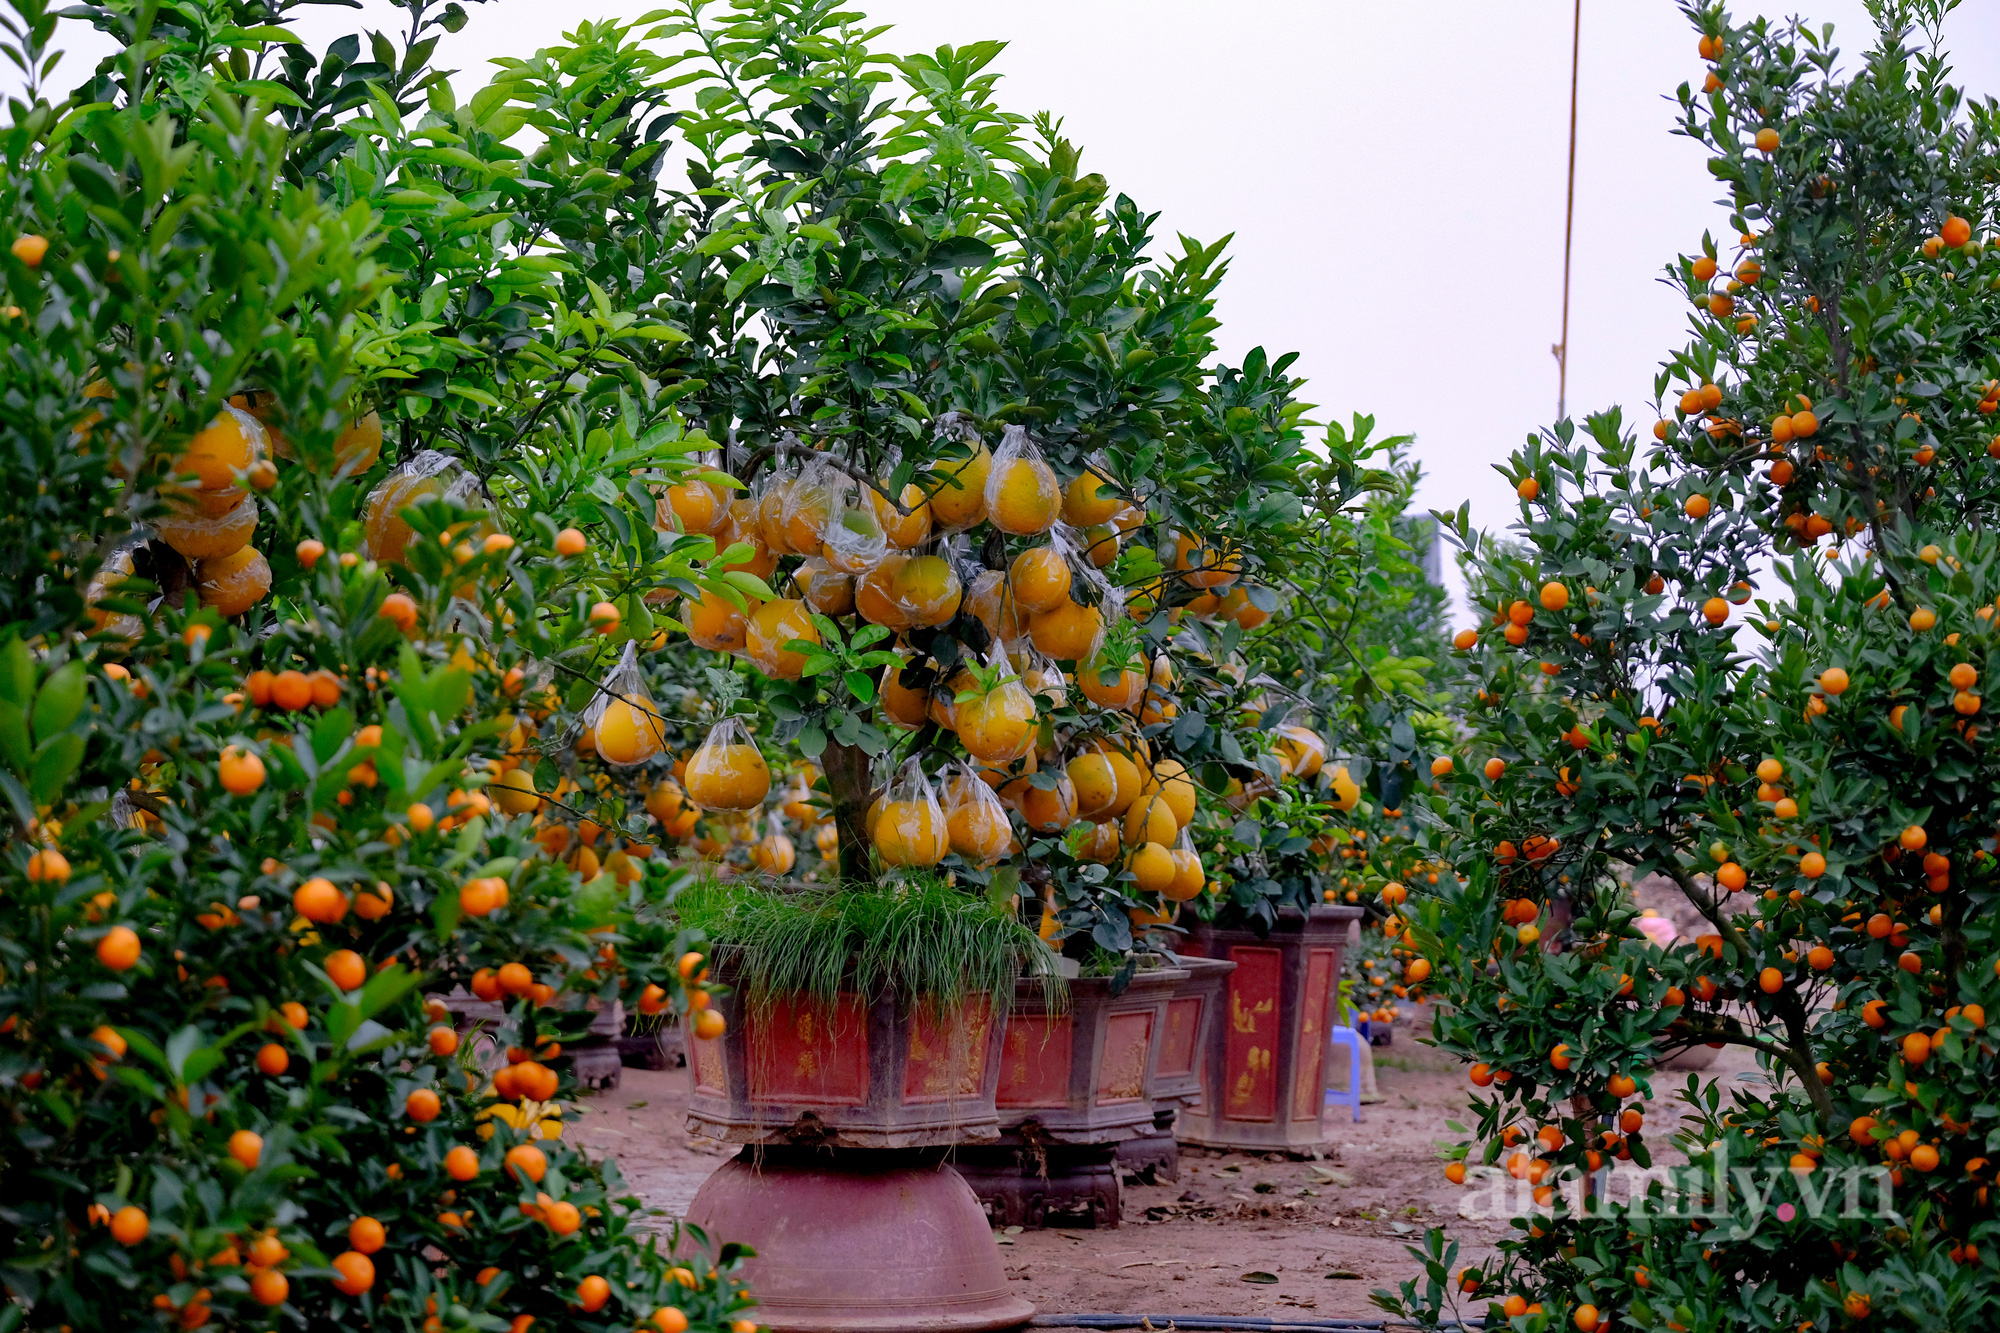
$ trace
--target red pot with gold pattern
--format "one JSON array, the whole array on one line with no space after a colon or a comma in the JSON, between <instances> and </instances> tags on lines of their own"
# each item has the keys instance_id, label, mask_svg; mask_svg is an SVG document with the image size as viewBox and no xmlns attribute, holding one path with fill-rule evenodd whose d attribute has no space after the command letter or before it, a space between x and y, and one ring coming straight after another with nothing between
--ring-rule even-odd
<instances>
[{"instance_id":1,"label":"red pot with gold pattern","mask_svg":"<svg viewBox=\"0 0 2000 1333\"><path fill-rule=\"evenodd\" d=\"M1121 990L1110 977L1081 977L1068 982L1066 1003L1051 1010L1039 981L1020 981L1005 1026L995 1098L1000 1127L1005 1134L1067 1144L1108 1144L1148 1131L1152 1127L1162 1045L1169 1028L1169 1003L1188 974L1173 967L1136 972Z\"/></svg>"},{"instance_id":2,"label":"red pot with gold pattern","mask_svg":"<svg viewBox=\"0 0 2000 1333\"><path fill-rule=\"evenodd\" d=\"M1309 1152L1325 1147L1319 1123L1329 1072L1328 1047L1333 1004L1342 971L1349 924L1361 915L1358 906L1331 905L1283 911L1267 936L1247 929L1195 925L1181 950L1183 954L1231 961L1237 965L1227 980L1219 1022L1212 1027L1201 1062L1202 1104L1182 1111L1174 1134L1181 1142L1222 1149Z\"/></svg>"}]
</instances>

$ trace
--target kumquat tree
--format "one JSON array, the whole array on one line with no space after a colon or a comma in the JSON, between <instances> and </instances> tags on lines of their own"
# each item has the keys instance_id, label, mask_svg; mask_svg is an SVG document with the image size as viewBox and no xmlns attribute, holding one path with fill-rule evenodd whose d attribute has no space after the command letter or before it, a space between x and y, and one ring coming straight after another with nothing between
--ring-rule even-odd
<instances>
[{"instance_id":1,"label":"kumquat tree","mask_svg":"<svg viewBox=\"0 0 2000 1333\"><path fill-rule=\"evenodd\" d=\"M661 911L671 875L587 876L547 854L541 824L576 806L535 791L537 716L562 723L561 683L621 650L615 594L634 579L718 580L652 527L654 496L601 484L606 473L690 467L671 392L631 367L676 338L618 278L630 271L614 238L580 223L615 193L603 159L631 152L591 93L590 70L458 105L426 54L463 11L412 6L411 44L339 42L318 62L281 28L284 7L88 8L124 44L81 91L51 102L53 10L14 5L6 54L31 80L1 136L9 242L0 322L7 556L0 592L0 777L6 823L0 911L0 1326L63 1329L157 1326L749 1329L734 1253L643 1232L615 1168L564 1143L569 1047L605 1005L686 1012L696 1034L713 1035L700 955ZM532 118L549 138L533 162L493 135ZM651 845L593 827L630 865ZM576 238L557 256L528 250L549 232ZM491 1007L474 1029L454 1019L475 997Z\"/></svg>"},{"instance_id":2,"label":"kumquat tree","mask_svg":"<svg viewBox=\"0 0 2000 1333\"><path fill-rule=\"evenodd\" d=\"M1995 887L1996 763L1982 692L1992 671L2000 568L1989 532L2000 484L2000 362L1992 348L2000 274L1982 239L1994 224L1997 111L1953 89L1937 42L1947 4L1882 5L1880 38L1850 74L1838 71L1830 34L1691 5L1706 83L1680 89L1683 125L1729 188L1731 242L1709 242L1671 269L1696 306L1694 339L1661 372L1662 418L1641 441L1614 410L1529 441L1504 470L1522 502L1515 544L1496 546L1455 524L1491 624L1459 640L1481 677L1466 735L1428 804L1455 832L1458 873L1412 895L1415 979L1444 1001L1433 1040L1473 1063L1474 1123L1446 1169L1454 1181L1485 1168L1524 1205L1492 1262L1463 1269L1437 1232L1422 1253L1430 1276L1378 1298L1430 1321L1467 1306L1524 1328L1777 1329L1986 1327L2000 1304L1991 1167L2000 1139L1987 1004L2000 994L2000 946L1987 909ZM1690 1078L1681 1092L1655 1062L1700 1045L1749 1047L1766 1080L1725 1095ZM1708 925L1664 949L1639 930L1629 883L1647 874L1671 881Z\"/></svg>"}]
</instances>

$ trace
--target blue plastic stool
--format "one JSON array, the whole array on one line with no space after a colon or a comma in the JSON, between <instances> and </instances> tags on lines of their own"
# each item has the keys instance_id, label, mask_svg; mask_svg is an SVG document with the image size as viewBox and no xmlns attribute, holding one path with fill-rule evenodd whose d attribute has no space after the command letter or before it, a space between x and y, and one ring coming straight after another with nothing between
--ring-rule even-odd
<instances>
[{"instance_id":1,"label":"blue plastic stool","mask_svg":"<svg viewBox=\"0 0 2000 1333\"><path fill-rule=\"evenodd\" d=\"M1347 1105L1352 1107L1353 1122L1361 1122L1361 1088L1362 1064L1368 1039L1354 1029L1346 1026L1334 1025L1330 1032L1330 1045L1333 1049L1344 1046L1348 1049L1350 1070L1347 1091L1341 1092L1329 1087L1325 1095L1326 1105Z\"/></svg>"}]
</instances>

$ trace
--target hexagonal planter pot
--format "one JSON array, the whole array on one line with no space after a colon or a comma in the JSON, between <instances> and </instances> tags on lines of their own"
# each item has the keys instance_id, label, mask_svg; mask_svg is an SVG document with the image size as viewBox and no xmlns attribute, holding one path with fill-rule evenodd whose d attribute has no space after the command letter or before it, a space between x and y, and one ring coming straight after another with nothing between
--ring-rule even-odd
<instances>
[{"instance_id":1,"label":"hexagonal planter pot","mask_svg":"<svg viewBox=\"0 0 2000 1333\"><path fill-rule=\"evenodd\" d=\"M728 993L716 1001L728 1025L721 1039L687 1041L691 1089L687 1125L692 1133L736 1143L825 1145L844 1148L901 1149L996 1141L1000 1135L995 1103L1001 1029L986 997L970 997L957 1009L943 1010L898 996L842 993L831 1001L809 995L781 995L753 1004L742 993ZM717 968L717 981L728 984L727 968Z\"/></svg>"},{"instance_id":2,"label":"hexagonal planter pot","mask_svg":"<svg viewBox=\"0 0 2000 1333\"><path fill-rule=\"evenodd\" d=\"M1225 1003L1201 1057L1202 1103L1182 1112L1175 1133L1180 1142L1233 1150L1312 1152L1327 1146L1319 1124L1330 1066L1327 1055L1333 1003L1342 969L1349 922L1359 918L1358 906L1334 905L1284 911L1267 937L1248 930L1195 926L1181 952L1236 963L1226 982Z\"/></svg>"}]
</instances>

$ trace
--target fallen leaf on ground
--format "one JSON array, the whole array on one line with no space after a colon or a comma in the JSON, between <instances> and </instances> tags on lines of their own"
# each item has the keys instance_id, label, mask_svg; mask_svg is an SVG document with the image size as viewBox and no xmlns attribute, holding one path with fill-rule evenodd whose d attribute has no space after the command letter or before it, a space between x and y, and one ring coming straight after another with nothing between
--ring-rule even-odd
<instances>
[{"instance_id":1,"label":"fallen leaf on ground","mask_svg":"<svg viewBox=\"0 0 2000 1333\"><path fill-rule=\"evenodd\" d=\"M1275 1284L1280 1280L1275 1274L1265 1271L1257 1270L1241 1274L1240 1281L1261 1284Z\"/></svg>"}]
</instances>

